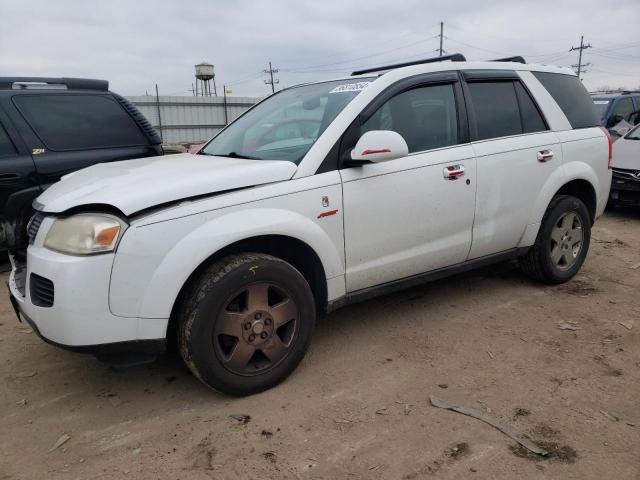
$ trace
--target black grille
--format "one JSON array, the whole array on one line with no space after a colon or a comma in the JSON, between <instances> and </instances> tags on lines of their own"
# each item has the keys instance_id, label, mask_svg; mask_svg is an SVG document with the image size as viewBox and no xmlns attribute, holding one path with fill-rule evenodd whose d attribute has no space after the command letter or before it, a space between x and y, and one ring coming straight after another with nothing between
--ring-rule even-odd
<instances>
[{"instance_id":1,"label":"black grille","mask_svg":"<svg viewBox=\"0 0 640 480\"><path fill-rule=\"evenodd\" d=\"M52 307L54 303L54 285L52 281L36 274L32 273L30 275L30 286L29 284L31 298L31 302L35 305L41 307Z\"/></svg>"},{"instance_id":2,"label":"black grille","mask_svg":"<svg viewBox=\"0 0 640 480\"><path fill-rule=\"evenodd\" d=\"M33 244L34 241L40 227L45 217L44 213L38 212L31 218L28 224L27 228L27 232L29 241L29 244Z\"/></svg>"}]
</instances>

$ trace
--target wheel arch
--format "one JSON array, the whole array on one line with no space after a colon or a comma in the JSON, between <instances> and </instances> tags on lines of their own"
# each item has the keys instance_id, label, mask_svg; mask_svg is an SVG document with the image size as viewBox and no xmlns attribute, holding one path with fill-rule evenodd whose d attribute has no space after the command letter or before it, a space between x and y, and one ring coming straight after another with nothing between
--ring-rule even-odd
<instances>
[{"instance_id":1,"label":"wheel arch","mask_svg":"<svg viewBox=\"0 0 640 480\"><path fill-rule=\"evenodd\" d=\"M559 189L554 196L563 195L571 195L581 200L586 206L590 216L591 223L593 224L596 218L597 204L597 200L596 191L593 185L588 181L584 179L575 179L568 182Z\"/></svg>"},{"instance_id":2,"label":"wheel arch","mask_svg":"<svg viewBox=\"0 0 640 480\"><path fill-rule=\"evenodd\" d=\"M324 315L327 309L328 290L325 269L317 252L307 243L297 238L288 235L274 234L258 235L239 240L227 245L213 253L198 265L189 276L182 286L174 302L169 319L166 338L170 343L175 340L179 324L179 313L190 288L208 266L220 259L230 255L244 253L259 253L271 255L289 263L300 272L309 284L315 300L316 310L319 316Z\"/></svg>"}]
</instances>

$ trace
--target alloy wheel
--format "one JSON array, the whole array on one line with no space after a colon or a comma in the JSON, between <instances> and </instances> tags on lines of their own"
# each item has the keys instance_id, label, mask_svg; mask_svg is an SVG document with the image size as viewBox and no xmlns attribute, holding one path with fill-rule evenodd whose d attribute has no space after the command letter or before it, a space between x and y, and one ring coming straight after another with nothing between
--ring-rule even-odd
<instances>
[{"instance_id":1,"label":"alloy wheel","mask_svg":"<svg viewBox=\"0 0 640 480\"><path fill-rule=\"evenodd\" d=\"M298 308L292 297L285 288L275 283L267 282L256 282L246 286L240 291L236 292L225 302L225 306L219 314L214 326L214 348L226 369L238 375L255 375L263 373L276 365L286 357L293 346L297 333L299 318Z\"/></svg>"},{"instance_id":2,"label":"alloy wheel","mask_svg":"<svg viewBox=\"0 0 640 480\"><path fill-rule=\"evenodd\" d=\"M558 220L551 231L550 248L550 254L552 262L559 270L566 271L573 267L582 249L584 238L584 234L582 221L579 215L574 212L565 212Z\"/></svg>"}]
</instances>

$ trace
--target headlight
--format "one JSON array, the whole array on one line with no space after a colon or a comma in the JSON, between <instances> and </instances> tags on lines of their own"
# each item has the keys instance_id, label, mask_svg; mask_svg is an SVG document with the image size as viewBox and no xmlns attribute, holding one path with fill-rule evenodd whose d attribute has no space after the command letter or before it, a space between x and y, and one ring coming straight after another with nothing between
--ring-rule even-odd
<instances>
[{"instance_id":1,"label":"headlight","mask_svg":"<svg viewBox=\"0 0 640 480\"><path fill-rule=\"evenodd\" d=\"M44 242L45 247L52 250L73 255L86 255L113 251L127 226L125 222L115 216L107 214L78 214L67 218L57 219L49 230Z\"/></svg>"}]
</instances>

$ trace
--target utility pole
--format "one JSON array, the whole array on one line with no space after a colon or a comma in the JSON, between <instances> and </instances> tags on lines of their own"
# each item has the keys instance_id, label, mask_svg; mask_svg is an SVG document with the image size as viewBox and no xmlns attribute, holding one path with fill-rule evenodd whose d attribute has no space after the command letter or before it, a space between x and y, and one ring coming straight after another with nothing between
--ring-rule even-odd
<instances>
[{"instance_id":1,"label":"utility pole","mask_svg":"<svg viewBox=\"0 0 640 480\"><path fill-rule=\"evenodd\" d=\"M228 120L227 101L227 92L226 85L223 85L223 96L224 112L225 126L228 125Z\"/></svg>"},{"instance_id":2,"label":"utility pole","mask_svg":"<svg viewBox=\"0 0 640 480\"><path fill-rule=\"evenodd\" d=\"M439 56L443 56L443 23L441 20L440 25L440 33L439 38L440 36L439 52Z\"/></svg>"},{"instance_id":3,"label":"utility pole","mask_svg":"<svg viewBox=\"0 0 640 480\"><path fill-rule=\"evenodd\" d=\"M156 98L156 103L158 119L159 131L161 141L163 141L162 121L161 116L161 111L160 106L159 95L158 84L155 84Z\"/></svg>"},{"instance_id":4,"label":"utility pole","mask_svg":"<svg viewBox=\"0 0 640 480\"><path fill-rule=\"evenodd\" d=\"M264 84L271 85L272 93L275 93L275 84L279 84L279 79L274 79L274 73L280 72L279 71L279 69L274 69L272 66L271 62L269 62L269 68L262 71L265 73L269 74L270 78L263 81L266 83Z\"/></svg>"},{"instance_id":5,"label":"utility pole","mask_svg":"<svg viewBox=\"0 0 640 480\"><path fill-rule=\"evenodd\" d=\"M569 51L569 52L574 51L579 51L579 55L578 64L573 66L578 69L576 71L578 78L580 78L580 76L583 71L582 56L583 50L593 47L590 43L586 45L584 43L584 38L585 37L581 36L580 46L578 47L573 47L573 45Z\"/></svg>"}]
</instances>

